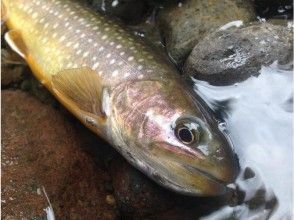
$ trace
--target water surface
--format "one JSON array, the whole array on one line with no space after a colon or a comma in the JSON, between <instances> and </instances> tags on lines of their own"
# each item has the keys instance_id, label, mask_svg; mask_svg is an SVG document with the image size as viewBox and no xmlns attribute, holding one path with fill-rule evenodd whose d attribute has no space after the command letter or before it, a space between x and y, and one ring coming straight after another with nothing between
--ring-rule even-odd
<instances>
[{"instance_id":1,"label":"water surface","mask_svg":"<svg viewBox=\"0 0 294 220\"><path fill-rule=\"evenodd\" d=\"M230 137L240 161L241 171L235 185L230 186L237 189L239 193L243 193L244 198L240 205L233 207L226 206L214 213L201 219L267 219L269 215L273 219L292 219L293 215L293 121L293 75L292 71L280 66L276 62L271 65L261 68L259 77L252 77L243 82L229 86L214 86L210 85L206 82L195 80L195 89L200 96L204 99L222 122L220 128L225 130Z\"/></svg>"}]
</instances>

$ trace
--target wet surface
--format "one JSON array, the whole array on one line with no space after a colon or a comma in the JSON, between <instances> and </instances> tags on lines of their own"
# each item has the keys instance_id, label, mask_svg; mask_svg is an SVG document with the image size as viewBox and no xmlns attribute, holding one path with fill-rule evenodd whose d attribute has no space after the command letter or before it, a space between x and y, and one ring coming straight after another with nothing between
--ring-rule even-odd
<instances>
[{"instance_id":1,"label":"wet surface","mask_svg":"<svg viewBox=\"0 0 294 220\"><path fill-rule=\"evenodd\" d=\"M270 215L275 219L290 219L293 214L293 197L292 199L293 176L293 75L292 71L283 70L275 62L272 65L262 68L258 77L252 77L241 83L230 86L212 86L205 82L201 81L195 81L195 88L202 98L206 101L222 122L221 126L230 136L239 159L242 171L239 176L236 182L237 191L246 195L240 205L233 207L225 207L203 219L213 219L217 216L222 219L226 219L232 217L239 219L246 219L250 218L259 219L265 219Z\"/></svg>"}]
</instances>

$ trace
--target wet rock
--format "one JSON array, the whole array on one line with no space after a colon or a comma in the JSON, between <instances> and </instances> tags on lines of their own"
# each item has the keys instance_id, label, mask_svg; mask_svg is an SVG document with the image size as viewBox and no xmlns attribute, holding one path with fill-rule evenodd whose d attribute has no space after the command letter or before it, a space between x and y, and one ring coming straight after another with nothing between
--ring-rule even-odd
<instances>
[{"instance_id":1,"label":"wet rock","mask_svg":"<svg viewBox=\"0 0 294 220\"><path fill-rule=\"evenodd\" d=\"M44 210L48 205L42 189L44 187L52 204L57 219L115 219L117 216L116 206L107 204L105 199L109 194L103 187L105 182L110 181L110 177L102 167L97 166L89 155L83 150L83 146L88 144L80 138L80 133L64 115L49 105L41 102L29 94L19 91L2 91L2 152L1 156L2 170L2 215L3 219L10 219L11 216L17 219L42 219L45 215Z\"/></svg>"},{"instance_id":2,"label":"wet rock","mask_svg":"<svg viewBox=\"0 0 294 220\"><path fill-rule=\"evenodd\" d=\"M1 86L4 88L13 87L17 87L17 86L24 78L24 70L23 66L15 65L3 65L1 69Z\"/></svg>"},{"instance_id":3,"label":"wet rock","mask_svg":"<svg viewBox=\"0 0 294 220\"><path fill-rule=\"evenodd\" d=\"M215 210L226 203L226 197L212 198L189 197L178 194L163 188L151 180L120 157L118 157L111 160L110 167L114 190L114 194L118 208L120 209L120 213L124 219L198 219L200 216L205 215Z\"/></svg>"},{"instance_id":4,"label":"wet rock","mask_svg":"<svg viewBox=\"0 0 294 220\"><path fill-rule=\"evenodd\" d=\"M286 27L275 25L268 23L257 23L250 26L237 29L231 29L215 32L209 35L195 47L185 63L184 69L184 73L194 77L198 79L207 81L212 84L217 85L227 85L242 81L251 76L256 76L263 65L268 65L278 60L280 64L286 64L291 61L293 56L292 47L293 43L292 38L292 30Z\"/></svg>"},{"instance_id":5,"label":"wet rock","mask_svg":"<svg viewBox=\"0 0 294 220\"><path fill-rule=\"evenodd\" d=\"M251 1L243 1L229 0L225 1L213 0L204 1L196 0L189 0L178 3L176 6L167 7L159 12L158 22L164 39L166 43L167 50L169 54L176 63L182 63L189 54L195 45L209 33L223 25L229 22L237 20L241 20L246 23L246 22L255 20L255 16L254 7Z\"/></svg>"},{"instance_id":6,"label":"wet rock","mask_svg":"<svg viewBox=\"0 0 294 220\"><path fill-rule=\"evenodd\" d=\"M17 87L20 83L25 77L26 65L25 65L23 60L15 53L4 45L1 49L1 84L2 88L15 87Z\"/></svg>"},{"instance_id":7,"label":"wet rock","mask_svg":"<svg viewBox=\"0 0 294 220\"><path fill-rule=\"evenodd\" d=\"M88 0L88 3L96 10L118 18L129 24L134 24L138 23L143 20L142 19L146 17L147 13L150 11L150 7L148 3L148 0Z\"/></svg>"}]
</instances>

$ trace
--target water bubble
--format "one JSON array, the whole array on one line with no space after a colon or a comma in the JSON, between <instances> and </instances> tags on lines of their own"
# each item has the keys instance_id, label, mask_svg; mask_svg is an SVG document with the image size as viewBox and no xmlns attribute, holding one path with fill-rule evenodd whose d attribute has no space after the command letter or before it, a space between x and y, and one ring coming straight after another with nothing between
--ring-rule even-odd
<instances>
[{"instance_id":1,"label":"water bubble","mask_svg":"<svg viewBox=\"0 0 294 220\"><path fill-rule=\"evenodd\" d=\"M280 13L284 13L285 12L285 8L282 6L281 5L278 9L279 14Z\"/></svg>"}]
</instances>

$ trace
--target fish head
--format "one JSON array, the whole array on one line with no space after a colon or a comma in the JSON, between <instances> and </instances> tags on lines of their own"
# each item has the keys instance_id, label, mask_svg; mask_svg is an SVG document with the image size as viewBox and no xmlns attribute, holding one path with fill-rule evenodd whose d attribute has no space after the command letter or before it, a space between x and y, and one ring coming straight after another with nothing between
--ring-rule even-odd
<instances>
[{"instance_id":1,"label":"fish head","mask_svg":"<svg viewBox=\"0 0 294 220\"><path fill-rule=\"evenodd\" d=\"M159 83L150 82L150 85L144 83L144 88L140 85L139 93L135 85L128 88L129 96L123 101L126 106L130 102L133 107L132 113L128 115L123 127L127 134L125 138L128 146L128 155L131 155L131 162L158 183L163 186L183 194L195 196L218 196L227 193L227 184L232 183L235 179L238 173L239 167L238 162L229 140L218 128L218 123L213 118L206 108L204 103L199 102L200 98L195 99L195 96L190 95L184 88L176 84L167 86ZM133 97L129 94L135 94L136 98ZM145 88L149 89L149 93L146 89L144 94Z\"/></svg>"}]
</instances>

